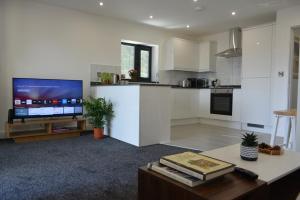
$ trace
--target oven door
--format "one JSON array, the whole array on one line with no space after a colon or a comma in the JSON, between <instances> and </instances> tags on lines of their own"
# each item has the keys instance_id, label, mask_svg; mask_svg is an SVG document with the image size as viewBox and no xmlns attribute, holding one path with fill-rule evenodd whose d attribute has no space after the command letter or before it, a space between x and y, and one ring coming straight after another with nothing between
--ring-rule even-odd
<instances>
[{"instance_id":1,"label":"oven door","mask_svg":"<svg viewBox=\"0 0 300 200\"><path fill-rule=\"evenodd\" d=\"M232 92L225 92L219 91L215 91L211 93L211 103L210 110L211 114L216 114L223 115L232 116L232 110L233 96Z\"/></svg>"}]
</instances>

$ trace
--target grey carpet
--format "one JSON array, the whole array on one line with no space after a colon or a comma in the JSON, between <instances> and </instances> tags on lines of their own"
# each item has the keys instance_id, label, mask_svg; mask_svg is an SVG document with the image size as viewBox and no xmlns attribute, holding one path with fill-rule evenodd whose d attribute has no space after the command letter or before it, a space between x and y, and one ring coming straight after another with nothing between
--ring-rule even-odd
<instances>
[{"instance_id":1,"label":"grey carpet","mask_svg":"<svg viewBox=\"0 0 300 200\"><path fill-rule=\"evenodd\" d=\"M161 156L186 151L186 149L179 148L163 145L154 145L140 148L109 138L99 141L94 141L91 135L70 139L20 144L0 143L0 200L33 200L37 199L80 200L90 199L107 200L132 200L136 199L137 189L137 173L138 167L146 165L148 162L158 160Z\"/></svg>"}]
</instances>

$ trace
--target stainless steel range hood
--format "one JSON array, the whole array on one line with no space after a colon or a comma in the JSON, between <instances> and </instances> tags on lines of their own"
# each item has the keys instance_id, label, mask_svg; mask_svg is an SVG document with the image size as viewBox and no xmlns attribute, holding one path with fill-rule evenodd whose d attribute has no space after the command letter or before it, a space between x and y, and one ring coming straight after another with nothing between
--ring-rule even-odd
<instances>
[{"instance_id":1,"label":"stainless steel range hood","mask_svg":"<svg viewBox=\"0 0 300 200\"><path fill-rule=\"evenodd\" d=\"M216 56L221 57L229 58L234 57L238 57L242 56L242 45L241 47L242 39L242 34L241 29L240 27L236 27L229 30L229 49L228 49L217 54L216 55Z\"/></svg>"}]
</instances>

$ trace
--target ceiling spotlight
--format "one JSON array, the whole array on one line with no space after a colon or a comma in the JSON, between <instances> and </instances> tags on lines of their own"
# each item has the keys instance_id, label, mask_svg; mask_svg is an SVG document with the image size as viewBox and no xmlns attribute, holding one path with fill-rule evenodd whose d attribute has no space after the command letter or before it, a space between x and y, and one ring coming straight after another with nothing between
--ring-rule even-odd
<instances>
[{"instance_id":1,"label":"ceiling spotlight","mask_svg":"<svg viewBox=\"0 0 300 200\"><path fill-rule=\"evenodd\" d=\"M234 16L236 15L236 12L234 11L232 11L231 15Z\"/></svg>"},{"instance_id":2,"label":"ceiling spotlight","mask_svg":"<svg viewBox=\"0 0 300 200\"><path fill-rule=\"evenodd\" d=\"M193 2L198 2L198 0L193 0Z\"/></svg>"},{"instance_id":3,"label":"ceiling spotlight","mask_svg":"<svg viewBox=\"0 0 300 200\"><path fill-rule=\"evenodd\" d=\"M153 16L151 15L148 17L151 19L153 19Z\"/></svg>"},{"instance_id":4,"label":"ceiling spotlight","mask_svg":"<svg viewBox=\"0 0 300 200\"><path fill-rule=\"evenodd\" d=\"M99 2L99 6L103 6L105 4L103 2Z\"/></svg>"},{"instance_id":5,"label":"ceiling spotlight","mask_svg":"<svg viewBox=\"0 0 300 200\"><path fill-rule=\"evenodd\" d=\"M186 28L189 29L190 27L190 25L187 25Z\"/></svg>"}]
</instances>

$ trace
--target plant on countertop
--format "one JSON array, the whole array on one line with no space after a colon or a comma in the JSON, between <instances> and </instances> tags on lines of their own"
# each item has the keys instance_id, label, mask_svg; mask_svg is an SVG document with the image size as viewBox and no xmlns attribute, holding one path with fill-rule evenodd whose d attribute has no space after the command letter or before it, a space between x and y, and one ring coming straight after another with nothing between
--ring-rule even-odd
<instances>
[{"instance_id":1,"label":"plant on countertop","mask_svg":"<svg viewBox=\"0 0 300 200\"><path fill-rule=\"evenodd\" d=\"M131 80L136 81L138 80L138 71L134 69L132 69L128 71L128 73L131 78Z\"/></svg>"},{"instance_id":2,"label":"plant on countertop","mask_svg":"<svg viewBox=\"0 0 300 200\"><path fill-rule=\"evenodd\" d=\"M112 74L111 73L103 72L101 74L101 80L103 84L111 84L112 82Z\"/></svg>"},{"instance_id":3,"label":"plant on countertop","mask_svg":"<svg viewBox=\"0 0 300 200\"><path fill-rule=\"evenodd\" d=\"M100 98L96 99L96 98L91 97L87 100L84 100L83 104L86 110L86 114L83 116L88 119L88 121L94 128L94 135L95 139L99 139L103 138L104 134L103 135L104 130L103 130L105 125L107 124L108 120L110 120L114 117L113 104L109 101L107 102L104 98Z\"/></svg>"},{"instance_id":4,"label":"plant on countertop","mask_svg":"<svg viewBox=\"0 0 300 200\"><path fill-rule=\"evenodd\" d=\"M252 161L256 161L258 157L258 140L257 135L253 132L251 133L245 133L242 138L242 142L240 152L241 157L243 160Z\"/></svg>"}]
</instances>

